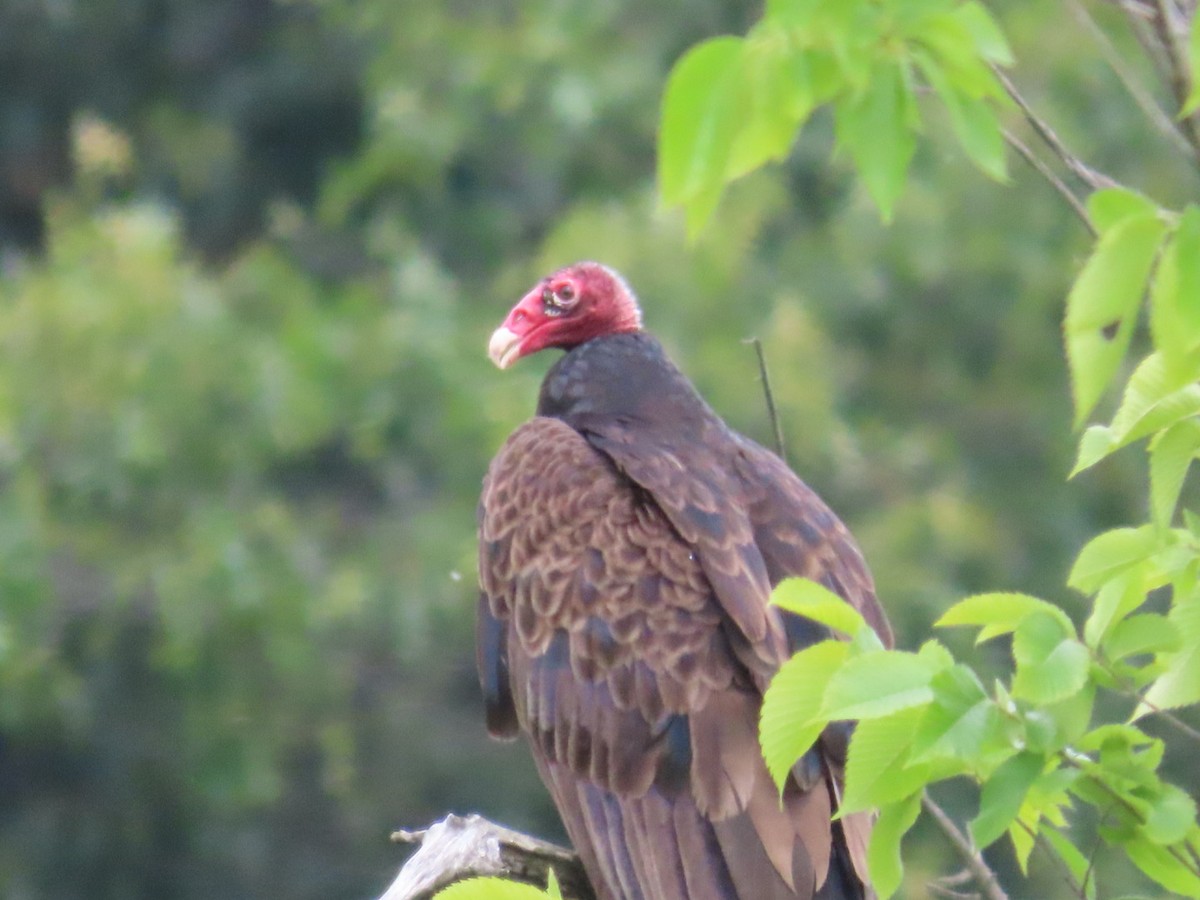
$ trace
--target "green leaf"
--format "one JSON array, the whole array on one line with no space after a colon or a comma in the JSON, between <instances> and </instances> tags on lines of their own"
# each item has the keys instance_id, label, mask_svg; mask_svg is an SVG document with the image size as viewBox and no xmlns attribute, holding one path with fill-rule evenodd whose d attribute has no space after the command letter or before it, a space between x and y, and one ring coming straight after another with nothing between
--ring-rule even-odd
<instances>
[{"instance_id":1,"label":"green leaf","mask_svg":"<svg viewBox=\"0 0 1200 900\"><path fill-rule=\"evenodd\" d=\"M802 650L781 666L766 691L760 716L760 737L764 758L775 782L781 791L793 765L813 744L827 722L814 720L821 707L829 680L842 664L849 651L848 645L839 640L827 640Z\"/></svg>"},{"instance_id":2,"label":"green leaf","mask_svg":"<svg viewBox=\"0 0 1200 900\"><path fill-rule=\"evenodd\" d=\"M1187 383L1190 379L1170 370L1162 354L1154 353L1146 357L1131 375L1120 406L1109 427L1115 447L1120 447L1167 427L1184 418L1200 412L1200 387Z\"/></svg>"},{"instance_id":3,"label":"green leaf","mask_svg":"<svg viewBox=\"0 0 1200 900\"><path fill-rule=\"evenodd\" d=\"M845 790L839 809L840 815L880 806L902 799L924 786L929 770L928 766L906 767L905 762L918 723L924 712L920 707L912 707L890 715L857 723L851 739L847 756Z\"/></svg>"},{"instance_id":4,"label":"green leaf","mask_svg":"<svg viewBox=\"0 0 1200 900\"><path fill-rule=\"evenodd\" d=\"M999 25L985 6L972 0L956 7L953 14L964 26L974 40L975 47L982 57L1003 66L1013 65L1014 58L1008 43Z\"/></svg>"},{"instance_id":5,"label":"green leaf","mask_svg":"<svg viewBox=\"0 0 1200 900\"><path fill-rule=\"evenodd\" d=\"M1080 552L1068 577L1068 585L1084 593L1091 593L1097 590L1109 579L1151 558L1161 547L1161 536L1151 525L1134 528L1120 528L1107 531L1092 539Z\"/></svg>"},{"instance_id":6,"label":"green leaf","mask_svg":"<svg viewBox=\"0 0 1200 900\"><path fill-rule=\"evenodd\" d=\"M1032 835L1026 826L1032 829L1036 826L1025 823L1025 816L1023 812L1006 831L1012 844L1017 862L1022 875L1028 877L1028 861L1036 842L1036 830Z\"/></svg>"},{"instance_id":7,"label":"green leaf","mask_svg":"<svg viewBox=\"0 0 1200 900\"><path fill-rule=\"evenodd\" d=\"M1029 616L1040 611L1059 616L1065 627L1071 628L1070 621L1063 612L1045 601L1027 594L1011 592L991 592L971 596L951 606L935 623L936 627L967 626L984 626L977 640L977 644L996 636L1014 631Z\"/></svg>"},{"instance_id":8,"label":"green leaf","mask_svg":"<svg viewBox=\"0 0 1200 900\"><path fill-rule=\"evenodd\" d=\"M527 884L493 877L480 877L459 881L440 891L435 895L434 900L545 900L553 895Z\"/></svg>"},{"instance_id":9,"label":"green leaf","mask_svg":"<svg viewBox=\"0 0 1200 900\"><path fill-rule=\"evenodd\" d=\"M1179 649L1181 645L1181 637L1174 625L1162 615L1147 613L1129 617L1115 626L1101 645L1106 658L1112 661L1119 661L1133 655L1168 652Z\"/></svg>"},{"instance_id":10,"label":"green leaf","mask_svg":"<svg viewBox=\"0 0 1200 900\"><path fill-rule=\"evenodd\" d=\"M1157 215L1159 210L1156 204L1145 196L1124 188L1106 188L1091 193L1086 201L1089 217L1097 231L1102 234L1109 231L1116 225L1128 219L1136 217L1152 217Z\"/></svg>"},{"instance_id":11,"label":"green leaf","mask_svg":"<svg viewBox=\"0 0 1200 900\"><path fill-rule=\"evenodd\" d=\"M1146 601L1145 578L1135 569L1121 573L1110 578L1101 586L1093 602L1092 611L1084 625L1084 638L1087 646L1094 648L1100 645L1112 628Z\"/></svg>"},{"instance_id":12,"label":"green leaf","mask_svg":"<svg viewBox=\"0 0 1200 900\"><path fill-rule=\"evenodd\" d=\"M882 900L888 900L898 889L903 878L903 863L900 851L901 840L916 821L921 805L921 792L917 791L908 798L882 807L872 831L868 848L868 865L877 895Z\"/></svg>"},{"instance_id":13,"label":"green leaf","mask_svg":"<svg viewBox=\"0 0 1200 900\"><path fill-rule=\"evenodd\" d=\"M955 87L946 76L938 63L929 55L916 49L912 54L926 79L935 90L947 109L956 138L970 159L986 174L1001 183L1007 180L1004 139L996 112L985 100L969 96Z\"/></svg>"},{"instance_id":14,"label":"green leaf","mask_svg":"<svg viewBox=\"0 0 1200 900\"><path fill-rule=\"evenodd\" d=\"M1017 662L1017 670L1012 683L1012 696L1040 704L1049 704L1071 696L1081 690L1087 681L1090 659L1087 649L1071 634L1064 635L1061 621L1045 613L1038 613L1024 620L1014 633L1013 654Z\"/></svg>"},{"instance_id":15,"label":"green leaf","mask_svg":"<svg viewBox=\"0 0 1200 900\"><path fill-rule=\"evenodd\" d=\"M796 138L797 131L813 110L814 98L805 54L793 46L781 29L760 28L747 39L743 63L744 97L743 121L734 138L724 179L730 181L758 168L766 162L786 158Z\"/></svg>"},{"instance_id":16,"label":"green leaf","mask_svg":"<svg viewBox=\"0 0 1200 900\"><path fill-rule=\"evenodd\" d=\"M1003 89L993 73L979 47L977 37L972 30L981 24L977 21L972 21L969 12L965 17L957 11L925 16L919 30L912 35L910 53L917 53L926 48L946 75L955 90L974 99L992 98L1004 102L1009 102Z\"/></svg>"},{"instance_id":17,"label":"green leaf","mask_svg":"<svg viewBox=\"0 0 1200 900\"><path fill-rule=\"evenodd\" d=\"M771 602L780 608L828 626L849 636L856 634L867 625L861 614L842 598L825 587L809 579L794 577L785 579L772 591Z\"/></svg>"},{"instance_id":18,"label":"green leaf","mask_svg":"<svg viewBox=\"0 0 1200 900\"><path fill-rule=\"evenodd\" d=\"M1165 847L1154 843L1143 836L1138 835L1123 843L1123 847L1130 858L1146 875L1169 890L1187 897L1200 898L1200 878L1190 870Z\"/></svg>"},{"instance_id":19,"label":"green leaf","mask_svg":"<svg viewBox=\"0 0 1200 900\"><path fill-rule=\"evenodd\" d=\"M1190 93L1183 104L1180 115L1185 116L1191 115L1200 109L1200 15L1193 12L1190 34L1188 45L1188 58Z\"/></svg>"},{"instance_id":20,"label":"green leaf","mask_svg":"<svg viewBox=\"0 0 1200 900\"><path fill-rule=\"evenodd\" d=\"M900 651L879 650L850 658L834 675L828 685L820 714L821 719L868 719L887 715L911 707L925 704L933 698L929 685L933 672L929 664L913 654Z\"/></svg>"},{"instance_id":21,"label":"green leaf","mask_svg":"<svg viewBox=\"0 0 1200 900\"><path fill-rule=\"evenodd\" d=\"M1101 235L1095 249L1074 284L1068 297L1064 330L1074 396L1077 427L1089 415L1124 357L1136 319L1136 314L1165 226L1156 216L1142 215L1123 219Z\"/></svg>"},{"instance_id":22,"label":"green leaf","mask_svg":"<svg viewBox=\"0 0 1200 900\"><path fill-rule=\"evenodd\" d=\"M1177 599L1167 618L1179 633L1182 649L1166 657L1167 667L1147 692L1144 703L1136 710L1134 718L1144 715L1153 708L1169 709L1191 704L1200 701L1200 594L1194 593Z\"/></svg>"},{"instance_id":23,"label":"green leaf","mask_svg":"<svg viewBox=\"0 0 1200 900\"><path fill-rule=\"evenodd\" d=\"M1186 207L1180 217L1178 226L1161 253L1151 294L1151 330L1155 348L1163 356L1170 374L1181 384L1193 380L1200 371L1200 207L1193 204Z\"/></svg>"},{"instance_id":24,"label":"green leaf","mask_svg":"<svg viewBox=\"0 0 1200 900\"><path fill-rule=\"evenodd\" d=\"M743 102L743 61L744 41L738 37L724 36L707 40L690 49L673 67L666 86L661 117L658 168L660 191L665 203L686 205L690 229L694 234L711 214L724 183L734 139L741 119Z\"/></svg>"},{"instance_id":25,"label":"green leaf","mask_svg":"<svg viewBox=\"0 0 1200 900\"><path fill-rule=\"evenodd\" d=\"M838 103L835 112L835 125L838 144L848 151L884 220L890 221L894 205L903 189L909 163L915 150L912 122L915 115L915 105L902 62L878 61L872 70L870 79L863 91Z\"/></svg>"},{"instance_id":26,"label":"green leaf","mask_svg":"<svg viewBox=\"0 0 1200 900\"><path fill-rule=\"evenodd\" d=\"M999 732L999 712L972 670L960 663L933 676L931 683L935 700L927 707L913 738L911 757L913 761L945 757L968 762L983 756L986 742Z\"/></svg>"},{"instance_id":27,"label":"green leaf","mask_svg":"<svg viewBox=\"0 0 1200 900\"><path fill-rule=\"evenodd\" d=\"M1200 422L1193 419L1187 419L1173 425L1154 442L1150 451L1150 487L1152 515L1155 525L1164 528L1170 526L1190 464L1200 453Z\"/></svg>"},{"instance_id":28,"label":"green leaf","mask_svg":"<svg viewBox=\"0 0 1200 900\"><path fill-rule=\"evenodd\" d=\"M1142 830L1144 835L1152 842L1163 845L1170 845L1184 840L1195 825L1196 811L1196 804L1187 793L1174 785L1164 784L1159 795L1153 799Z\"/></svg>"},{"instance_id":29,"label":"green leaf","mask_svg":"<svg viewBox=\"0 0 1200 900\"><path fill-rule=\"evenodd\" d=\"M1027 793L1044 768L1046 760L1040 754L1022 752L1001 765L982 786L979 815L970 823L971 834L978 846L983 849L1003 835L1016 816Z\"/></svg>"}]
</instances>

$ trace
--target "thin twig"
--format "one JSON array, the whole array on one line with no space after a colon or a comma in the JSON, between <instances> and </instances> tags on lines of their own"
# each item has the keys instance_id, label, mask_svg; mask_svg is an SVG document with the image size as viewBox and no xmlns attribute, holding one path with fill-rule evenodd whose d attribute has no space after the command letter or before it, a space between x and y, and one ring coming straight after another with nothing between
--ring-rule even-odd
<instances>
[{"instance_id":1,"label":"thin twig","mask_svg":"<svg viewBox=\"0 0 1200 900\"><path fill-rule=\"evenodd\" d=\"M1172 726L1182 734L1195 742L1200 744L1200 731L1187 724L1171 712L1145 699L1143 695L1137 691L1129 681L1118 677L1118 682L1120 693L1150 710L1151 714Z\"/></svg>"},{"instance_id":2,"label":"thin twig","mask_svg":"<svg viewBox=\"0 0 1200 900\"><path fill-rule=\"evenodd\" d=\"M927 884L928 891L938 897L946 898L946 900L980 900L980 895L976 893L966 893L953 890L936 882Z\"/></svg>"},{"instance_id":3,"label":"thin twig","mask_svg":"<svg viewBox=\"0 0 1200 900\"><path fill-rule=\"evenodd\" d=\"M944 810L925 792L922 796L922 806L932 817L942 831L958 851L964 862L973 874L980 889L987 900L1008 900L1007 895L1001 887L995 874L983 859L981 855Z\"/></svg>"},{"instance_id":4,"label":"thin twig","mask_svg":"<svg viewBox=\"0 0 1200 900\"><path fill-rule=\"evenodd\" d=\"M1080 770L1089 781L1105 792L1113 800L1115 805L1120 805L1129 813L1137 824L1144 826L1146 822L1146 815L1126 797L1102 779L1084 769L1077 760L1065 756L1062 761L1067 765ZM1167 845L1162 848L1193 875L1200 878L1200 859L1194 860L1184 856L1180 851L1178 845Z\"/></svg>"},{"instance_id":5,"label":"thin twig","mask_svg":"<svg viewBox=\"0 0 1200 900\"><path fill-rule=\"evenodd\" d=\"M1032 108L1005 73L997 67L993 66L994 73L1010 97L1018 106L1034 130L1051 151L1055 153L1068 169L1092 190L1120 186L1115 180L1083 163L1077 156L1070 152L1054 130Z\"/></svg>"},{"instance_id":6,"label":"thin twig","mask_svg":"<svg viewBox=\"0 0 1200 900\"><path fill-rule=\"evenodd\" d=\"M1024 822L1018 819L1018 823L1021 827L1034 841L1034 845L1049 859L1071 891L1082 900L1087 900L1086 886L1081 886L1074 876L1063 858L1058 854L1042 832L1036 832Z\"/></svg>"},{"instance_id":7,"label":"thin twig","mask_svg":"<svg viewBox=\"0 0 1200 900\"><path fill-rule=\"evenodd\" d=\"M1083 204L1055 172L1051 169L1018 138L1007 129L1003 129L1003 135L1005 139L1031 167L1043 176L1071 207L1093 237L1097 237L1097 232L1091 221Z\"/></svg>"},{"instance_id":8,"label":"thin twig","mask_svg":"<svg viewBox=\"0 0 1200 900\"><path fill-rule=\"evenodd\" d=\"M1155 0L1157 15L1155 22L1156 30L1170 64L1170 87L1178 105L1181 109L1189 95L1189 52L1186 45L1188 26L1183 16L1170 0ZM1191 114L1181 120L1181 124L1190 142L1200 153L1200 118Z\"/></svg>"},{"instance_id":9,"label":"thin twig","mask_svg":"<svg viewBox=\"0 0 1200 900\"><path fill-rule=\"evenodd\" d=\"M754 345L757 356L765 400L774 435L777 455L786 462L785 444L780 420L774 400L764 351L761 340L756 336L745 341Z\"/></svg>"},{"instance_id":10,"label":"thin twig","mask_svg":"<svg viewBox=\"0 0 1200 900\"><path fill-rule=\"evenodd\" d=\"M1079 0L1067 0L1078 22L1091 34L1105 59L1134 101L1156 128L1162 133L1183 153L1200 159L1200 148L1194 147L1180 130L1180 126L1168 115L1131 70L1106 33Z\"/></svg>"}]
</instances>

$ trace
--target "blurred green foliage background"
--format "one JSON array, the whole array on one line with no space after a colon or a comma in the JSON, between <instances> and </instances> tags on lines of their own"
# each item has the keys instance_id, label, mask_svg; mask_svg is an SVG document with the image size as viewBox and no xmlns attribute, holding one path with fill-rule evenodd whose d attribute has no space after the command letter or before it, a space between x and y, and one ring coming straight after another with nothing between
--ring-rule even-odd
<instances>
[{"instance_id":1,"label":"blurred green foliage background","mask_svg":"<svg viewBox=\"0 0 1200 900\"><path fill-rule=\"evenodd\" d=\"M974 590L1016 587L1073 604L1061 587L1070 558L1095 531L1141 518L1139 460L1125 456L1068 486L1073 441L1059 332L1062 298L1089 240L1057 196L1015 161L1011 187L987 184L937 132L916 158L914 180L887 229L843 167L829 161L831 123L819 115L788 163L740 182L698 244L686 243L681 215L658 210L653 175L658 102L670 62L701 37L744 30L759 10L723 0L468 2L460 0L6 0L0 7L0 891L7 898L369 898L387 885L403 854L386 842L389 829L470 810L553 836L559 826L522 747L488 744L481 721L473 666L474 506L489 455L532 409L545 357L498 375L484 357L486 337L528 285L551 267L586 257L617 265L641 294L648 322L732 425L767 443L771 436L748 336L764 338L793 466L838 509L862 541L903 645L914 648L947 603ZM1059 5L1010 3L995 9L1013 38L1021 86L1087 159L1166 201L1196 190L1196 175L1157 138ZM936 835L919 830L908 846L911 893L950 864ZM1117 35L1131 66L1139 66L1136 43Z\"/></svg>"}]
</instances>

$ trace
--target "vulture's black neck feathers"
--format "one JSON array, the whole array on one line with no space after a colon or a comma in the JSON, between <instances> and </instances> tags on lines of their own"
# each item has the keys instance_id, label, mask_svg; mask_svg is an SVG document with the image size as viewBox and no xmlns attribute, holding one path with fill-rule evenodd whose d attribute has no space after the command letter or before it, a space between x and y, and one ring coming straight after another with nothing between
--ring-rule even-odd
<instances>
[{"instance_id":1,"label":"vulture's black neck feathers","mask_svg":"<svg viewBox=\"0 0 1200 900\"><path fill-rule=\"evenodd\" d=\"M588 431L588 425L603 420L618 420L652 430L663 429L680 436L726 427L702 398L691 383L668 357L657 339L644 332L609 335L593 339L570 350L551 367L542 384L537 410L539 415L561 419L581 431Z\"/></svg>"}]
</instances>

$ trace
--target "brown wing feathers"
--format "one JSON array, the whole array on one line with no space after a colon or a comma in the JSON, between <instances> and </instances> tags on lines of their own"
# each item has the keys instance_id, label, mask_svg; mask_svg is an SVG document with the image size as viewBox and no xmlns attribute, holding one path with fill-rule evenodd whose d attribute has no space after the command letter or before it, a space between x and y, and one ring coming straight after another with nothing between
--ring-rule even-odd
<instances>
[{"instance_id":1,"label":"brown wing feathers","mask_svg":"<svg viewBox=\"0 0 1200 900\"><path fill-rule=\"evenodd\" d=\"M829 573L868 617L875 599L856 551L844 562L841 547L782 531L784 538L764 539L763 530L796 509L772 510L769 490L745 500L746 482L732 471L688 465L620 433L586 435L556 419L536 418L517 430L497 456L485 482L480 521L480 667L492 733L511 736L517 722L530 737L538 765L601 897L617 900L763 900L864 895L847 861L858 863L870 820L860 817L847 826L850 847L830 819L836 759L823 761L815 750L806 774L789 787L782 805L757 748L757 718L763 686L805 629L787 628L765 601L780 572Z\"/></svg>"}]
</instances>

